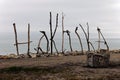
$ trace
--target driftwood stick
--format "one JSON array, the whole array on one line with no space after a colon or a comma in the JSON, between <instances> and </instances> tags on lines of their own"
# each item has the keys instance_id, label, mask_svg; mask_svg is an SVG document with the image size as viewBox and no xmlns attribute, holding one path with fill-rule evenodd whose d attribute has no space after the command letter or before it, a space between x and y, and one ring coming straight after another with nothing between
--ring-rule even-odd
<instances>
[{"instance_id":1,"label":"driftwood stick","mask_svg":"<svg viewBox=\"0 0 120 80\"><path fill-rule=\"evenodd\" d=\"M46 31L39 31L45 36L47 43L47 52L46 50L47 54L49 50L49 41L47 36L45 32Z\"/></svg>"},{"instance_id":2,"label":"driftwood stick","mask_svg":"<svg viewBox=\"0 0 120 80\"><path fill-rule=\"evenodd\" d=\"M20 42L16 43L19 45L20 44L27 44L33 42L31 41L27 42ZM13 45L16 46L16 44Z\"/></svg>"},{"instance_id":3,"label":"driftwood stick","mask_svg":"<svg viewBox=\"0 0 120 80\"><path fill-rule=\"evenodd\" d=\"M62 53L64 53L64 17L62 12Z\"/></svg>"},{"instance_id":4,"label":"driftwood stick","mask_svg":"<svg viewBox=\"0 0 120 80\"><path fill-rule=\"evenodd\" d=\"M49 22L50 26L50 35L51 39L50 37L51 43L50 42L51 46L51 55L53 52L53 42L52 44L53 40L52 35L53 37L52 30L52 13L50 11L50 24Z\"/></svg>"},{"instance_id":5,"label":"driftwood stick","mask_svg":"<svg viewBox=\"0 0 120 80\"><path fill-rule=\"evenodd\" d=\"M82 54L83 52L83 47L82 43L81 38L77 31L78 29L78 27L76 27L75 32L79 40L79 41L81 48Z\"/></svg>"},{"instance_id":6,"label":"driftwood stick","mask_svg":"<svg viewBox=\"0 0 120 80\"><path fill-rule=\"evenodd\" d=\"M92 43L90 41L89 43L93 49L95 53L95 49Z\"/></svg>"},{"instance_id":7,"label":"driftwood stick","mask_svg":"<svg viewBox=\"0 0 120 80\"><path fill-rule=\"evenodd\" d=\"M100 35L99 28L97 28L98 34L98 50L100 53Z\"/></svg>"},{"instance_id":8,"label":"driftwood stick","mask_svg":"<svg viewBox=\"0 0 120 80\"><path fill-rule=\"evenodd\" d=\"M85 35L88 47L88 51L90 51L89 40L88 36L81 24L79 24L79 25L83 31Z\"/></svg>"},{"instance_id":9,"label":"driftwood stick","mask_svg":"<svg viewBox=\"0 0 120 80\"><path fill-rule=\"evenodd\" d=\"M71 53L73 51L71 41L70 31L69 30L67 30L63 32L66 32L69 38L69 42Z\"/></svg>"},{"instance_id":10,"label":"driftwood stick","mask_svg":"<svg viewBox=\"0 0 120 80\"><path fill-rule=\"evenodd\" d=\"M56 16L56 26L54 32L52 36L52 41L57 52L58 54L58 52L55 41L53 40L55 39L53 39L56 33L58 26L58 13Z\"/></svg>"},{"instance_id":11,"label":"driftwood stick","mask_svg":"<svg viewBox=\"0 0 120 80\"><path fill-rule=\"evenodd\" d=\"M57 53L58 54L59 54L58 49L57 49L55 41L53 39L53 42L55 49Z\"/></svg>"},{"instance_id":12,"label":"driftwood stick","mask_svg":"<svg viewBox=\"0 0 120 80\"><path fill-rule=\"evenodd\" d=\"M18 44L17 35L16 26L14 22L13 24L15 35L15 41L16 47L17 55L19 55L19 51Z\"/></svg>"},{"instance_id":13,"label":"driftwood stick","mask_svg":"<svg viewBox=\"0 0 120 80\"><path fill-rule=\"evenodd\" d=\"M54 38L58 25L58 15L57 13L56 20L56 26L54 32L52 36L52 38Z\"/></svg>"},{"instance_id":14,"label":"driftwood stick","mask_svg":"<svg viewBox=\"0 0 120 80\"><path fill-rule=\"evenodd\" d=\"M100 32L100 28L97 28L97 29L100 33L104 41L104 43L106 46L108 51L109 51L109 47L101 31Z\"/></svg>"},{"instance_id":15,"label":"driftwood stick","mask_svg":"<svg viewBox=\"0 0 120 80\"><path fill-rule=\"evenodd\" d=\"M39 40L38 47L40 47L41 41L44 36L43 34Z\"/></svg>"},{"instance_id":16,"label":"driftwood stick","mask_svg":"<svg viewBox=\"0 0 120 80\"><path fill-rule=\"evenodd\" d=\"M31 58L30 51L30 24L28 24L28 49L27 54L29 58Z\"/></svg>"},{"instance_id":17,"label":"driftwood stick","mask_svg":"<svg viewBox=\"0 0 120 80\"><path fill-rule=\"evenodd\" d=\"M88 51L90 51L90 43L93 44L89 41L89 24L87 22L87 38L88 36L87 40L88 46ZM93 46L94 45L92 45L92 46Z\"/></svg>"},{"instance_id":18,"label":"driftwood stick","mask_svg":"<svg viewBox=\"0 0 120 80\"><path fill-rule=\"evenodd\" d=\"M43 34L42 36L39 40L38 46L36 51L38 52L36 53L40 55L39 49L42 53L44 53L40 46L42 38L45 36Z\"/></svg>"}]
</instances>

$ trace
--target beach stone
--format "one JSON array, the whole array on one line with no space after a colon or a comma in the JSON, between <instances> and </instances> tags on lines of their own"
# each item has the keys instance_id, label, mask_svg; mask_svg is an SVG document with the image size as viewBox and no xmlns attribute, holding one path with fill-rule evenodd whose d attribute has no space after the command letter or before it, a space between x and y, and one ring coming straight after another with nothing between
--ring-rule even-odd
<instances>
[{"instance_id":1,"label":"beach stone","mask_svg":"<svg viewBox=\"0 0 120 80\"><path fill-rule=\"evenodd\" d=\"M37 54L35 53L30 53L30 54L32 58L36 58L37 56Z\"/></svg>"},{"instance_id":2,"label":"beach stone","mask_svg":"<svg viewBox=\"0 0 120 80\"><path fill-rule=\"evenodd\" d=\"M18 58L20 57L15 54L10 54L6 56L9 58Z\"/></svg>"}]
</instances>

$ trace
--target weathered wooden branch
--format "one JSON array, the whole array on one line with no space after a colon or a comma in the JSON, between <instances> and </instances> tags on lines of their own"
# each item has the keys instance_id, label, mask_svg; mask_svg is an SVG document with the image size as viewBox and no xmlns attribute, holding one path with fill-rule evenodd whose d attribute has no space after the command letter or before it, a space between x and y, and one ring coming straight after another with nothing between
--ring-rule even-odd
<instances>
[{"instance_id":1,"label":"weathered wooden branch","mask_svg":"<svg viewBox=\"0 0 120 80\"><path fill-rule=\"evenodd\" d=\"M95 53L95 49L92 43L90 41L89 43L93 49Z\"/></svg>"},{"instance_id":2,"label":"weathered wooden branch","mask_svg":"<svg viewBox=\"0 0 120 80\"><path fill-rule=\"evenodd\" d=\"M78 33L78 31L77 33L78 27L76 27L75 32L79 40L79 41L81 48L82 53L85 53L83 51L83 47L82 43L81 38Z\"/></svg>"},{"instance_id":3,"label":"weathered wooden branch","mask_svg":"<svg viewBox=\"0 0 120 80\"><path fill-rule=\"evenodd\" d=\"M59 54L58 49L57 49L55 41L53 39L53 42L55 49L57 53L58 54Z\"/></svg>"},{"instance_id":4,"label":"weathered wooden branch","mask_svg":"<svg viewBox=\"0 0 120 80\"><path fill-rule=\"evenodd\" d=\"M58 15L57 13L56 20L56 26L53 34L52 31L52 13L50 11L50 33L51 39L50 37L51 43L51 55L53 52L53 42L55 46L54 46L56 49L55 41L53 39L57 30L58 24Z\"/></svg>"},{"instance_id":5,"label":"weathered wooden branch","mask_svg":"<svg viewBox=\"0 0 120 80\"><path fill-rule=\"evenodd\" d=\"M28 24L28 49L27 54L29 58L31 58L30 51L30 24Z\"/></svg>"},{"instance_id":6,"label":"weathered wooden branch","mask_svg":"<svg viewBox=\"0 0 120 80\"><path fill-rule=\"evenodd\" d=\"M55 39L53 39L56 33L58 26L58 15L57 13L56 20L56 26L54 32L52 36L52 40L56 51L58 54L58 52L55 41L53 40Z\"/></svg>"},{"instance_id":7,"label":"weathered wooden branch","mask_svg":"<svg viewBox=\"0 0 120 80\"><path fill-rule=\"evenodd\" d=\"M49 22L50 26L50 35L51 39L50 37L51 43L50 41L51 49L51 55L53 52L53 42L52 44L53 40L52 35L53 37L52 30L52 13L50 11L50 24Z\"/></svg>"},{"instance_id":8,"label":"weathered wooden branch","mask_svg":"<svg viewBox=\"0 0 120 80\"><path fill-rule=\"evenodd\" d=\"M88 47L88 51L90 51L89 39L87 34L81 24L79 24L79 25L83 31L85 35ZM87 29L88 33L89 31L88 30L90 29Z\"/></svg>"},{"instance_id":9,"label":"weathered wooden branch","mask_svg":"<svg viewBox=\"0 0 120 80\"><path fill-rule=\"evenodd\" d=\"M39 31L45 36L47 43L47 51L46 51L48 54L49 50L49 41L47 36L45 32L46 31Z\"/></svg>"},{"instance_id":10,"label":"weathered wooden branch","mask_svg":"<svg viewBox=\"0 0 120 80\"><path fill-rule=\"evenodd\" d=\"M87 22L87 35L88 39L87 37L88 43L88 47L89 47L88 51L90 51L90 43L93 44L90 42L89 37L89 24ZM92 45L92 46L93 46L94 45Z\"/></svg>"},{"instance_id":11,"label":"weathered wooden branch","mask_svg":"<svg viewBox=\"0 0 120 80\"><path fill-rule=\"evenodd\" d=\"M56 26L54 32L52 36L52 38L54 38L56 31L58 27L58 15L57 13L56 20Z\"/></svg>"},{"instance_id":12,"label":"weathered wooden branch","mask_svg":"<svg viewBox=\"0 0 120 80\"><path fill-rule=\"evenodd\" d=\"M17 35L16 26L14 22L13 24L15 35L15 41L16 47L17 55L19 55L19 51L18 44Z\"/></svg>"},{"instance_id":13,"label":"weathered wooden branch","mask_svg":"<svg viewBox=\"0 0 120 80\"><path fill-rule=\"evenodd\" d=\"M20 44L27 44L33 42L31 41L27 42L20 42L16 43L19 45ZM16 44L13 45L16 46Z\"/></svg>"},{"instance_id":14,"label":"weathered wooden branch","mask_svg":"<svg viewBox=\"0 0 120 80\"><path fill-rule=\"evenodd\" d=\"M71 53L73 51L71 41L70 31L69 30L67 30L63 32L66 32L69 38L69 42Z\"/></svg>"},{"instance_id":15,"label":"weathered wooden branch","mask_svg":"<svg viewBox=\"0 0 120 80\"><path fill-rule=\"evenodd\" d=\"M39 40L38 47L40 47L41 42L42 38L46 35L42 35Z\"/></svg>"},{"instance_id":16,"label":"weathered wooden branch","mask_svg":"<svg viewBox=\"0 0 120 80\"><path fill-rule=\"evenodd\" d=\"M62 53L64 53L64 17L62 12Z\"/></svg>"},{"instance_id":17,"label":"weathered wooden branch","mask_svg":"<svg viewBox=\"0 0 120 80\"><path fill-rule=\"evenodd\" d=\"M37 55L41 56L40 55L39 49L42 53L43 55L44 52L41 48L40 46L42 38L45 36L43 34L42 36L39 40L38 46L36 50L35 48L33 49L37 51Z\"/></svg>"},{"instance_id":18,"label":"weathered wooden branch","mask_svg":"<svg viewBox=\"0 0 120 80\"><path fill-rule=\"evenodd\" d=\"M109 51L109 47L101 31L100 28L97 28L98 31L101 35L104 41L104 43L106 46L108 51Z\"/></svg>"},{"instance_id":19,"label":"weathered wooden branch","mask_svg":"<svg viewBox=\"0 0 120 80\"><path fill-rule=\"evenodd\" d=\"M100 41L101 43L100 39L100 35L99 28L97 28L98 32L98 50L100 53Z\"/></svg>"}]
</instances>

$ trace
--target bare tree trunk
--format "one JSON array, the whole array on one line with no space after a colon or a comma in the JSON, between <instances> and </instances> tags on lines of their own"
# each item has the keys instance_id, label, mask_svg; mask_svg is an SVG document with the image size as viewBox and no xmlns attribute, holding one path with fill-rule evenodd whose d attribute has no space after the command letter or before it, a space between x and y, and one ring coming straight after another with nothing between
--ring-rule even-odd
<instances>
[{"instance_id":1,"label":"bare tree trunk","mask_svg":"<svg viewBox=\"0 0 120 80\"><path fill-rule=\"evenodd\" d=\"M85 35L88 47L88 51L90 51L89 39L87 34L81 24L79 24ZM88 30L90 29L86 29ZM88 32L89 32L90 31L88 31Z\"/></svg>"},{"instance_id":2,"label":"bare tree trunk","mask_svg":"<svg viewBox=\"0 0 120 80\"><path fill-rule=\"evenodd\" d=\"M28 49L27 54L29 58L31 58L30 51L30 24L28 24Z\"/></svg>"},{"instance_id":3,"label":"bare tree trunk","mask_svg":"<svg viewBox=\"0 0 120 80\"><path fill-rule=\"evenodd\" d=\"M79 41L81 48L82 53L85 53L83 51L83 47L81 39L78 33L77 34L78 27L76 27L75 32L79 40Z\"/></svg>"},{"instance_id":4,"label":"bare tree trunk","mask_svg":"<svg viewBox=\"0 0 120 80\"><path fill-rule=\"evenodd\" d=\"M19 51L18 44L17 35L16 26L14 22L13 24L15 35L15 43L16 41L15 45L16 43L16 49L18 57L19 55Z\"/></svg>"},{"instance_id":5,"label":"bare tree trunk","mask_svg":"<svg viewBox=\"0 0 120 80\"><path fill-rule=\"evenodd\" d=\"M73 51L71 41L70 31L68 30L64 31L66 32L69 38L69 42L71 53Z\"/></svg>"},{"instance_id":6,"label":"bare tree trunk","mask_svg":"<svg viewBox=\"0 0 120 80\"><path fill-rule=\"evenodd\" d=\"M64 17L62 12L62 53L64 53Z\"/></svg>"}]
</instances>

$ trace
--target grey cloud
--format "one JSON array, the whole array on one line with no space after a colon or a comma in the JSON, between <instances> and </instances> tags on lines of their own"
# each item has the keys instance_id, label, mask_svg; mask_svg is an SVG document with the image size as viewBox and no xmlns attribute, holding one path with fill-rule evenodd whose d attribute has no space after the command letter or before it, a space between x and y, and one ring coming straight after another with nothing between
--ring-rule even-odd
<instances>
[{"instance_id":1,"label":"grey cloud","mask_svg":"<svg viewBox=\"0 0 120 80\"><path fill-rule=\"evenodd\" d=\"M38 28L41 29L45 29L46 26L49 26L49 11L52 11L54 15L54 19L57 12L61 14L63 11L65 15L65 24L66 28L72 29L73 28L77 26L78 26L79 23L86 24L84 23L88 22L91 24L92 28L96 28L98 26L104 26L104 30L105 28L109 33L109 30L112 30L113 28L113 25L116 25L116 29L114 29L114 30L118 31L119 27L120 24L119 24L118 10L114 7L113 6L118 2L114 0L11 0L13 1L3 0L5 1L3 6L2 7L1 6L2 10L0 14L1 19L2 17L2 21L0 21L0 25L3 26L7 26L8 29L10 29L12 22L15 22L21 26L20 28L26 24L26 26L28 22L29 23L34 26L32 30L37 30ZM5 28L2 27L2 28L5 32ZM109 29L110 28L112 29Z\"/></svg>"}]
</instances>

